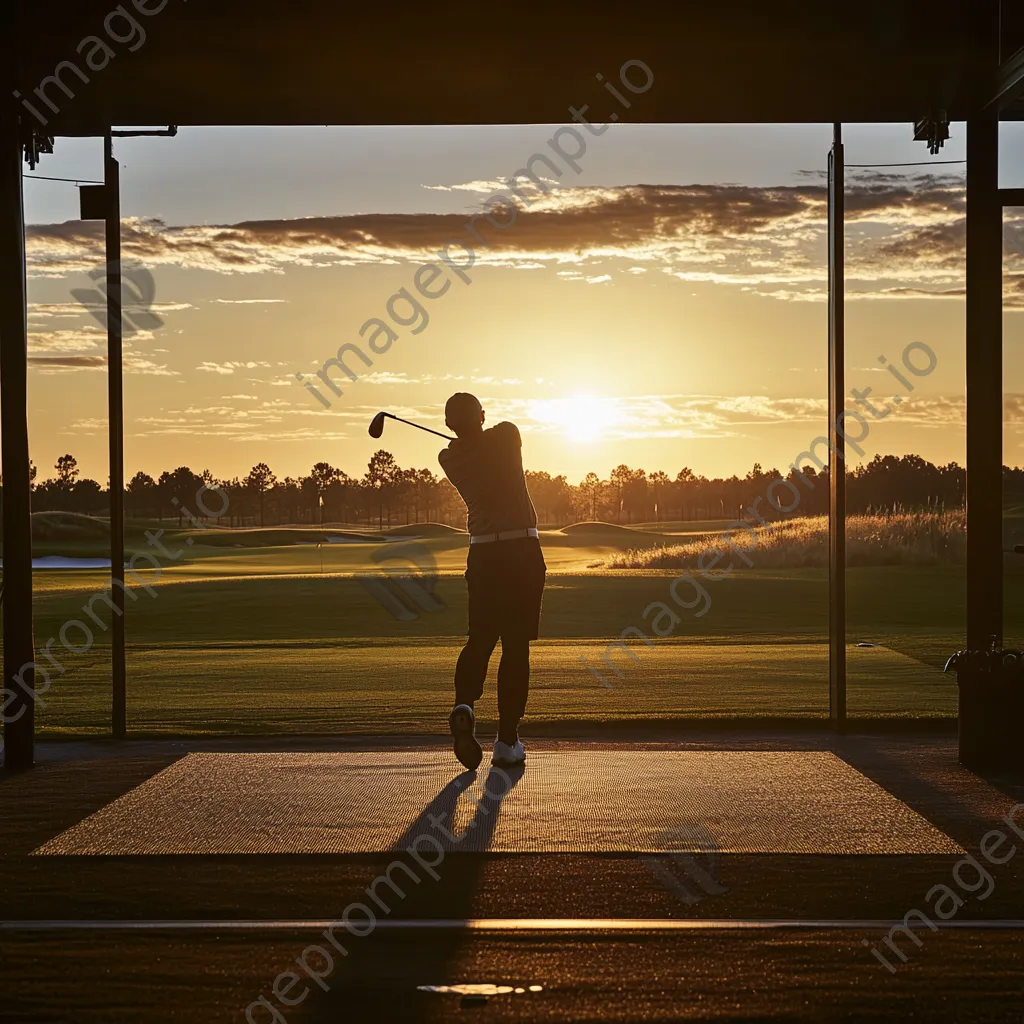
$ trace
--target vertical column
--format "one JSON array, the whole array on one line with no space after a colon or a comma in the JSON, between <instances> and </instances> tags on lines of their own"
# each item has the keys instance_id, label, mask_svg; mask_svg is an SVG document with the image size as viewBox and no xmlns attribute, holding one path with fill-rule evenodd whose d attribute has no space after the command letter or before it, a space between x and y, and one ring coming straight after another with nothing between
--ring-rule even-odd
<instances>
[{"instance_id":1,"label":"vertical column","mask_svg":"<svg viewBox=\"0 0 1024 1024\"><path fill-rule=\"evenodd\" d=\"M113 154L112 136L108 134L104 141L105 195L106 202L105 235L108 348L108 416L111 584L114 612L112 616L112 731L115 739L126 737L126 682L124 600L124 519L122 314L120 227L119 165Z\"/></svg>"},{"instance_id":2,"label":"vertical column","mask_svg":"<svg viewBox=\"0 0 1024 1024\"><path fill-rule=\"evenodd\" d=\"M967 131L966 326L967 459L966 489L967 507L967 646L973 649L986 647L991 636L1003 637L1002 492L1002 247L1003 211L998 186L998 151L999 125L996 113L984 112L968 120Z\"/></svg>"},{"instance_id":3,"label":"vertical column","mask_svg":"<svg viewBox=\"0 0 1024 1024\"><path fill-rule=\"evenodd\" d=\"M35 673L32 610L31 509L27 408L27 343L26 282L22 177L22 149L17 118L0 114L0 454L3 488L3 672L4 767L12 771L31 767L34 757L34 719Z\"/></svg>"},{"instance_id":4,"label":"vertical column","mask_svg":"<svg viewBox=\"0 0 1024 1024\"><path fill-rule=\"evenodd\" d=\"M841 124L836 123L828 167L828 255L829 263L828 286L829 351L828 356L829 484L830 490L829 513L829 689L830 717L838 729L844 728L846 720L846 506L845 441L839 429L845 404L844 231L844 153Z\"/></svg>"}]
</instances>

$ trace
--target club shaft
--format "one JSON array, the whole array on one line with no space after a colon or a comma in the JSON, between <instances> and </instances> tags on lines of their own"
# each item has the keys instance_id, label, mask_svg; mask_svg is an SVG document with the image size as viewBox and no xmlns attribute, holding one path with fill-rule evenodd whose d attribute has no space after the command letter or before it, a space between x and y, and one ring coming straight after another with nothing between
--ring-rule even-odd
<instances>
[{"instance_id":1,"label":"club shaft","mask_svg":"<svg viewBox=\"0 0 1024 1024\"><path fill-rule=\"evenodd\" d=\"M384 413L387 417L428 432L447 440L455 440L449 435L447 435L416 423L402 418L389 413Z\"/></svg>"}]
</instances>

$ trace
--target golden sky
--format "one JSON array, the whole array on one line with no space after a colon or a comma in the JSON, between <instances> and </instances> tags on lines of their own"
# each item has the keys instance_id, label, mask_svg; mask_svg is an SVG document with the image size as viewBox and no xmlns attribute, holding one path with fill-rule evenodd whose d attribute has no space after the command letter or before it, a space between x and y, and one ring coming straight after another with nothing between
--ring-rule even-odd
<instances>
[{"instance_id":1,"label":"golden sky","mask_svg":"<svg viewBox=\"0 0 1024 1024\"><path fill-rule=\"evenodd\" d=\"M512 418L523 430L526 465L578 479L591 469L605 475L618 462L675 475L684 465L706 475L744 474L754 461L782 469L826 427L825 167L829 126L654 126L614 129L590 140L579 171L536 165L545 183L518 204L515 222L501 229L478 217L473 241L466 222L551 135L551 126L499 129L364 129L232 130L227 141L211 131L183 130L179 138L121 145L124 188L123 258L153 274L157 319L128 337L125 358L126 474L183 465L231 477L264 460L281 476L297 476L321 459L358 474L378 444L365 434L372 413L384 408L442 430L442 403L456 389L478 393L492 422ZM848 384L890 398L894 384L877 357L896 362L909 342L926 342L938 363L895 414L874 425L865 454L916 452L936 462L964 461L963 165L930 166L850 170L847 193ZM29 217L31 446L42 476L65 450L78 456L84 475L106 478L104 329L72 292L96 288L88 274L102 264L102 226L75 220L73 185L27 183ZM1007 211L1006 462L1023 462L1019 429L1024 417L1019 312L1024 308L1024 211ZM925 147L909 142L910 126L852 127L847 157L851 162L927 161ZM349 358L356 381L333 375L344 392L326 410L294 377L312 378L345 342L359 344L373 365ZM58 140L57 154L36 173L99 176L95 140ZM402 465L437 467L435 442L417 432L391 427L384 440ZM371 352L358 329L373 317L388 323L397 336L385 351ZM461 248L448 248L465 277L436 255L450 237L474 242L473 266ZM417 268L437 264L433 300L416 291ZM301 135L308 157L285 162L280 151ZM962 158L962 130L938 158ZM491 208L498 222L512 215L500 204Z\"/></svg>"}]
</instances>

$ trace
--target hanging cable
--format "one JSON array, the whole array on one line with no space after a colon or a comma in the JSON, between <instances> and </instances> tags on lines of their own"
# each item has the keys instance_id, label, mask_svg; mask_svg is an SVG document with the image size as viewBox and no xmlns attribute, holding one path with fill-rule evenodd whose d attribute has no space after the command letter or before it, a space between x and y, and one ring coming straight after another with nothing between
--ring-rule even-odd
<instances>
[{"instance_id":1,"label":"hanging cable","mask_svg":"<svg viewBox=\"0 0 1024 1024\"><path fill-rule=\"evenodd\" d=\"M103 184L103 182L89 179L73 178L55 177L26 174L21 176L28 179L71 182L78 184Z\"/></svg>"},{"instance_id":2,"label":"hanging cable","mask_svg":"<svg viewBox=\"0 0 1024 1024\"><path fill-rule=\"evenodd\" d=\"M856 164L848 163L844 166L848 168L863 168L896 167L928 166L956 164L967 164L966 158L962 160L924 161L918 162L896 163L864 164Z\"/></svg>"}]
</instances>

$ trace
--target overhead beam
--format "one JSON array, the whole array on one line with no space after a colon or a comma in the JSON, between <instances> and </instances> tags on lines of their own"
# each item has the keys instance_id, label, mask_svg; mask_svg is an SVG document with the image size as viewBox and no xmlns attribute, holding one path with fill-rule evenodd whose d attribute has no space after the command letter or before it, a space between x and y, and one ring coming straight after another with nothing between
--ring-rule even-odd
<instances>
[{"instance_id":1,"label":"overhead beam","mask_svg":"<svg viewBox=\"0 0 1024 1024\"><path fill-rule=\"evenodd\" d=\"M100 135L112 123L124 125L335 124L558 124L568 121L570 104L600 125L614 113L620 122L910 122L932 108L945 108L953 121L966 117L975 100L968 86L977 71L992 72L990 61L980 64L972 36L964 30L964 12L972 5L988 9L994 0L875 0L791 0L782 6L747 0L718 5L699 0L641 4L630 18L614 0L563 0L558 7L560 24L571 26L571 46L563 33L537 33L536 24L549 16L549 5L526 2L497 31L472 0L448 0L442 17L431 4L359 5L309 1L289 5L286 18L277 6L243 0L144 2L126 5L146 34L145 45L117 43L103 29L112 5L108 0L22 1L28 23L13 84L46 124L24 107L21 112L52 135L82 130ZM654 73L654 86L624 107L606 90L604 82L623 92L618 71L626 60L643 60ZM76 49L88 35L105 40L117 57L94 71ZM44 89L53 106L42 101L36 91L61 61L76 65L88 83L66 66L61 74L74 98L51 85ZM338 60L339 40L344 40L344 60Z\"/></svg>"},{"instance_id":2,"label":"overhead beam","mask_svg":"<svg viewBox=\"0 0 1024 1024\"><path fill-rule=\"evenodd\" d=\"M997 110L1002 110L1024 96L1024 47L1004 62L998 73L995 94L989 105Z\"/></svg>"}]
</instances>

